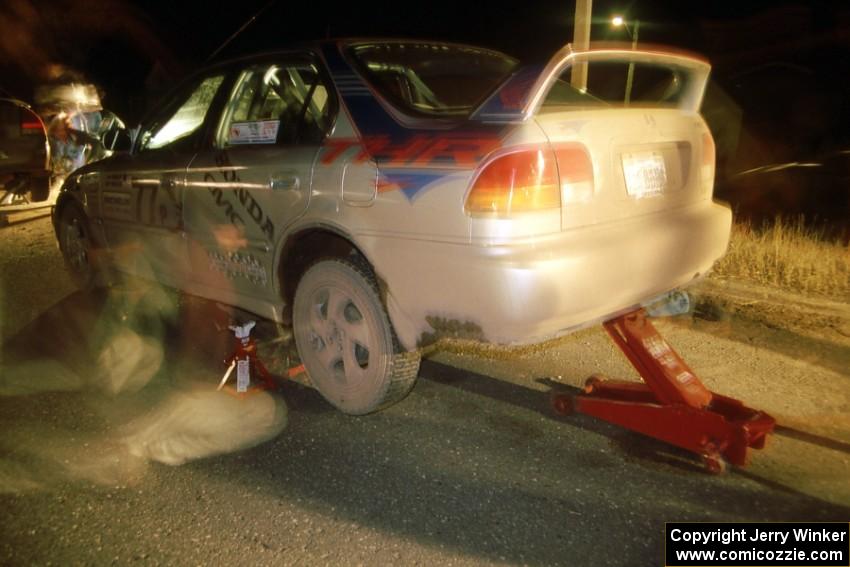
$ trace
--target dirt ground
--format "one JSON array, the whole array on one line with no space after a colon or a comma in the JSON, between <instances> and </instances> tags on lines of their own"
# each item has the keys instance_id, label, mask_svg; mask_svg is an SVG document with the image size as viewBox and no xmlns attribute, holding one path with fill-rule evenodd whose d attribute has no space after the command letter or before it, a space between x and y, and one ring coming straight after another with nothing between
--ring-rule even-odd
<instances>
[{"instance_id":1,"label":"dirt ground","mask_svg":"<svg viewBox=\"0 0 850 567\"><path fill-rule=\"evenodd\" d=\"M0 264L2 271L0 278L0 342L11 337L48 307L76 290L63 268L55 237L48 218L42 217L35 220L26 220L0 229Z\"/></svg>"},{"instance_id":2,"label":"dirt ground","mask_svg":"<svg viewBox=\"0 0 850 567\"><path fill-rule=\"evenodd\" d=\"M850 305L821 298L801 297L734 281L707 280L691 290L695 309L687 316L656 321L656 326L711 390L738 398L776 418L779 425L763 451L752 451L750 464L718 478L702 474L697 460L583 416L559 421L545 405L550 389L580 388L590 374L637 379L637 375L599 326L532 348L500 349L451 340L429 354L411 397L383 413L356 419L334 413L314 392L289 386L284 392L285 406L259 396L249 412L205 391L165 388L174 375L214 376L217 367L196 330L211 327L201 316L189 333L183 326L168 330L159 343L117 330L105 349L93 350L94 361L75 352L75 341L85 348L101 330L92 309L75 318L73 306L90 301L74 289L65 272L47 218L0 228L0 373L0 420L7 429L0 447L0 506L8 506L12 515L0 520L0 563L93 562L144 560L148 563L214 563L226 556L235 564L568 564L546 541L563 537L585 564L658 564L660 552L648 534L661 534L664 521L765 521L844 520L850 501ZM221 421L224 415L244 433L252 422L259 436L251 440L216 437L221 446L203 446L195 456L178 453L180 439L169 438L167 445L138 444L133 459L121 452L128 439L153 438L172 426L192 435ZM1 357L11 352L47 350L56 336L67 342L57 355L72 372L56 373L53 366L8 374L15 362ZM195 358L186 371L158 365L187 343ZM139 393L92 392L101 367L109 369L111 385ZM593 535L618 525L611 537L632 550L601 549ZM201 408L202 422L178 418ZM234 528L252 530L253 536L233 539ZM212 536L217 543L198 546L196 538ZM221 455L176 466L207 454Z\"/></svg>"},{"instance_id":3,"label":"dirt ground","mask_svg":"<svg viewBox=\"0 0 850 567\"><path fill-rule=\"evenodd\" d=\"M832 449L808 464L817 466L817 485L850 476L850 304L823 298L802 296L745 282L711 278L689 289L693 310L686 316L656 321L656 325L693 368L710 389L739 398L775 416L786 435L780 443L790 443L788 454L799 455L796 444L822 436L817 446ZM531 348L502 349L456 341L443 342L429 357L499 379L518 380L544 376L570 386L581 387L586 377L594 373L638 379L636 374L599 326ZM63 268L49 219L42 218L3 228L2 239L15 245L0 247L0 341L8 339L48 307L75 291ZM850 504L850 483L838 482L830 496ZM709 348L704 347L704 334L719 339ZM770 466L770 458L758 458L764 466ZM767 451L776 458L786 451ZM787 474L799 474L794 466Z\"/></svg>"},{"instance_id":4,"label":"dirt ground","mask_svg":"<svg viewBox=\"0 0 850 567\"><path fill-rule=\"evenodd\" d=\"M850 319L850 306L823 300L796 297L735 282L706 282L692 292L698 308L693 315L654 322L671 345L678 351L710 390L736 398L777 418L777 433L770 438L766 450L752 452L748 470L780 484L840 505L850 504L850 395L850 337L846 333ZM589 375L600 373L609 377L638 379L637 374L601 329L595 327L549 343L546 354L497 351L456 343L433 357L448 364L507 381L526 381L533 377L549 376L561 384L581 388ZM549 385L543 380L539 388L544 391Z\"/></svg>"}]
</instances>

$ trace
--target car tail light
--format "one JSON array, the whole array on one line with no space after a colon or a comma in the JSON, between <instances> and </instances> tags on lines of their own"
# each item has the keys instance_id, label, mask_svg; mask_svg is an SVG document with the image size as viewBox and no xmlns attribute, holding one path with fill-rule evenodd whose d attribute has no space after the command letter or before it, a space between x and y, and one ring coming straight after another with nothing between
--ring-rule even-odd
<instances>
[{"instance_id":1,"label":"car tail light","mask_svg":"<svg viewBox=\"0 0 850 567\"><path fill-rule=\"evenodd\" d=\"M44 134L42 123L38 117L31 111L24 108L20 108L20 128L21 134Z\"/></svg>"},{"instance_id":2,"label":"car tail light","mask_svg":"<svg viewBox=\"0 0 850 567\"><path fill-rule=\"evenodd\" d=\"M592 193L593 176L589 157L581 145L558 146L553 150L546 146L524 149L497 157L485 165L477 176L466 200L465 209L469 214L506 216L514 213L557 209L561 208L562 188L567 201L582 200Z\"/></svg>"}]
</instances>

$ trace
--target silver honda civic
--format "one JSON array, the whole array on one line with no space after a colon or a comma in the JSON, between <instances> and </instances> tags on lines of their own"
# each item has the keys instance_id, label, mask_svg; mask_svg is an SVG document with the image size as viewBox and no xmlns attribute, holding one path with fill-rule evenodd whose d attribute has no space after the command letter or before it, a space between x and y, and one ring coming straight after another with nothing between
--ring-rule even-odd
<instances>
[{"instance_id":1,"label":"silver honda civic","mask_svg":"<svg viewBox=\"0 0 850 567\"><path fill-rule=\"evenodd\" d=\"M611 48L578 52L566 46L541 65L521 65L508 55L478 47L425 40L333 40L216 64L185 80L140 126L129 150L78 170L67 178L53 215L58 241L71 273L84 288L104 282L103 274L118 269L291 326L311 383L337 408L351 414L366 414L403 399L415 382L422 346L460 330L466 338L503 345L539 342L615 316L703 277L727 247L731 221L730 208L713 201L714 142L699 111L709 72L706 61L682 53Z\"/></svg>"}]
</instances>

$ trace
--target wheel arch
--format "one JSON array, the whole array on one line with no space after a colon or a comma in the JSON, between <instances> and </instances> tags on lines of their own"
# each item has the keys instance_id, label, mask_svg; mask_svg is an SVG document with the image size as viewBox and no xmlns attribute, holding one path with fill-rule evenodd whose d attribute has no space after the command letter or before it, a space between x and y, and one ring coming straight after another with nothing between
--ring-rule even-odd
<instances>
[{"instance_id":1,"label":"wheel arch","mask_svg":"<svg viewBox=\"0 0 850 567\"><path fill-rule=\"evenodd\" d=\"M346 232L338 227L326 224L317 224L300 227L287 236L281 248L276 274L283 303L282 323L291 324L295 291L301 278L307 269L316 261L322 258L344 258L355 256L361 258L373 275L377 284L379 297L393 327L396 338L404 349L410 351L417 349L417 337L420 332L419 328L393 297L388 282L383 279L370 255Z\"/></svg>"},{"instance_id":2,"label":"wheel arch","mask_svg":"<svg viewBox=\"0 0 850 567\"><path fill-rule=\"evenodd\" d=\"M295 291L301 278L307 269L320 258L344 258L355 255L363 259L379 283L382 301L386 308L385 293L385 286L376 273L374 266L368 257L349 235L335 227L327 225L314 225L300 228L287 237L281 249L277 270L280 291L285 307L284 318L286 322L291 322L291 309L294 299Z\"/></svg>"},{"instance_id":3,"label":"wheel arch","mask_svg":"<svg viewBox=\"0 0 850 567\"><path fill-rule=\"evenodd\" d=\"M68 191L63 190L58 196L53 208L52 217L54 233L57 238L59 237L58 230L58 222L65 209L69 207L77 207L83 215L87 223L91 224L88 213L85 206L75 195Z\"/></svg>"}]
</instances>

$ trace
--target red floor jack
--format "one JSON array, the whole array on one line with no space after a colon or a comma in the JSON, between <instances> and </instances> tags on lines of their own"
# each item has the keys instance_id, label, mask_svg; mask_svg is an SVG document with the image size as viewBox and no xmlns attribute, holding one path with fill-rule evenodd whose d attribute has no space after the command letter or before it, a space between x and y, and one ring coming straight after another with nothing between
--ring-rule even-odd
<instances>
[{"instance_id":1,"label":"red floor jack","mask_svg":"<svg viewBox=\"0 0 850 567\"><path fill-rule=\"evenodd\" d=\"M760 449L764 447L767 434L773 431L776 421L766 413L749 408L738 400L711 392L706 388L682 359L666 342L650 322L644 309L639 309L604 323L604 327L646 383L606 380L594 375L587 380L584 393L579 395L554 394L553 404L557 412L564 415L576 412L584 413L663 441L700 455L707 470L716 474L723 473L727 462L740 466L746 465L748 448Z\"/></svg>"}]
</instances>

